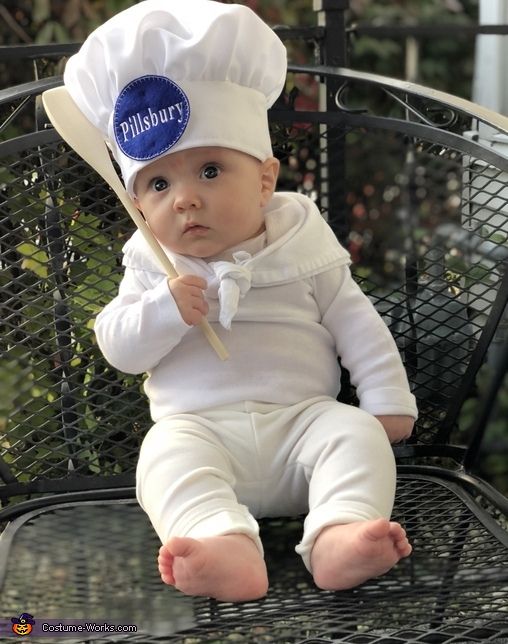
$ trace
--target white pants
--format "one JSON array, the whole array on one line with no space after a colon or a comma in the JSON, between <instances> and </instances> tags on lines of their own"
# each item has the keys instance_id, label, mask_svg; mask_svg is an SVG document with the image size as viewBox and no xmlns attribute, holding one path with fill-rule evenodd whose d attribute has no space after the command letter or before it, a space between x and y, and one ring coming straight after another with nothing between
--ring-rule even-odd
<instances>
[{"instance_id":1,"label":"white pants","mask_svg":"<svg viewBox=\"0 0 508 644\"><path fill-rule=\"evenodd\" d=\"M318 397L287 407L279 405L249 402L171 416L156 423L147 434L142 445L137 470L137 497L163 543L173 536L201 537L242 532L251 537L263 554L256 517L285 516L307 513L302 541L296 549L310 571L310 554L317 535L326 526L390 516L395 494L395 464L392 450L382 425L370 414L327 397Z\"/></svg>"}]
</instances>

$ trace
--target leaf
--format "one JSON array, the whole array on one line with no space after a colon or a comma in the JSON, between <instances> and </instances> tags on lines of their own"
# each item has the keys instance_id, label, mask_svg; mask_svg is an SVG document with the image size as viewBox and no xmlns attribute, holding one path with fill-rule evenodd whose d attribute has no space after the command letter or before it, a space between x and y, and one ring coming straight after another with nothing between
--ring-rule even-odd
<instances>
[{"instance_id":1,"label":"leaf","mask_svg":"<svg viewBox=\"0 0 508 644\"><path fill-rule=\"evenodd\" d=\"M32 18L35 23L42 23L50 18L51 12L50 0L34 0L32 14Z\"/></svg>"},{"instance_id":2,"label":"leaf","mask_svg":"<svg viewBox=\"0 0 508 644\"><path fill-rule=\"evenodd\" d=\"M30 242L23 242L17 246L17 251L25 258L22 262L22 268L30 271L36 274L40 278L47 279L48 275L48 268L49 260L46 252Z\"/></svg>"},{"instance_id":3,"label":"leaf","mask_svg":"<svg viewBox=\"0 0 508 644\"><path fill-rule=\"evenodd\" d=\"M53 37L55 22L49 21L39 30L35 39L35 44L44 44L51 43Z\"/></svg>"},{"instance_id":4,"label":"leaf","mask_svg":"<svg viewBox=\"0 0 508 644\"><path fill-rule=\"evenodd\" d=\"M59 43L65 43L70 41L71 39L67 31L64 26L59 23L54 23L54 40Z\"/></svg>"},{"instance_id":5,"label":"leaf","mask_svg":"<svg viewBox=\"0 0 508 644\"><path fill-rule=\"evenodd\" d=\"M0 417L5 419L5 415L13 409L16 400L19 395L21 381L26 380L27 374L27 370L22 368L16 360L6 360L4 359L0 365Z\"/></svg>"}]
</instances>

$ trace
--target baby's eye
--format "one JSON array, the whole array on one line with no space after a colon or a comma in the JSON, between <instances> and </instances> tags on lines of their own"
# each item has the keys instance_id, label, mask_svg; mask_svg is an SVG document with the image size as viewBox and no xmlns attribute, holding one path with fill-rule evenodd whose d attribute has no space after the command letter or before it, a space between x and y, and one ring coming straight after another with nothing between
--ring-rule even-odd
<instances>
[{"instance_id":1,"label":"baby's eye","mask_svg":"<svg viewBox=\"0 0 508 644\"><path fill-rule=\"evenodd\" d=\"M168 182L164 179L159 177L159 178L154 179L151 184L151 187L157 192L165 190L168 186Z\"/></svg>"},{"instance_id":2,"label":"baby's eye","mask_svg":"<svg viewBox=\"0 0 508 644\"><path fill-rule=\"evenodd\" d=\"M213 179L217 177L220 173L220 171L218 167L214 165L208 165L203 168L202 172L202 176L206 179Z\"/></svg>"}]
</instances>

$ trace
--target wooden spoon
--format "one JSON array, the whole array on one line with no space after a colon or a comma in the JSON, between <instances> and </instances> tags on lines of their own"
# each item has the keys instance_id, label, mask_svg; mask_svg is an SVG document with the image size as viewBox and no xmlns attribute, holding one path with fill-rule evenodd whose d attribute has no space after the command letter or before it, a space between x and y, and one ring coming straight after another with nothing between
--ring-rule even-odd
<instances>
[{"instance_id":1,"label":"wooden spoon","mask_svg":"<svg viewBox=\"0 0 508 644\"><path fill-rule=\"evenodd\" d=\"M101 133L84 115L73 100L65 87L61 86L43 92L42 99L46 112L53 125L62 138L106 181L116 194L130 216L133 220L166 272L169 278L177 278L177 273L166 254L155 237L124 187L114 168L107 148ZM202 320L200 327L208 341L221 359L226 360L229 356L228 352L206 319Z\"/></svg>"}]
</instances>

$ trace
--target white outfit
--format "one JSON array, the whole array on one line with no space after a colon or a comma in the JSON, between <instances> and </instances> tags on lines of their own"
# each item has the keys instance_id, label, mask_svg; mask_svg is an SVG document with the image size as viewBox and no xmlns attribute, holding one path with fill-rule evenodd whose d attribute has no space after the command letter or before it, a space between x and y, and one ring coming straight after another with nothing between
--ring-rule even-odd
<instances>
[{"instance_id":1,"label":"white outfit","mask_svg":"<svg viewBox=\"0 0 508 644\"><path fill-rule=\"evenodd\" d=\"M149 372L145 385L154 422L141 448L137 477L137 495L164 543L170 535L191 536L244 532L259 542L254 516L293 514L309 510L303 540L298 549L308 567L312 543L323 526L389 515L393 504L395 471L391 448L382 426L372 415L388 414L417 416L417 411L395 343L383 321L349 274L349 258L311 200L294 193L276 193L266 211L266 246L257 252L232 249L230 260L205 261L168 253L179 273L202 275L208 282L209 321L231 353L228 361L220 362L197 328L188 326L181 317L167 285L166 277L138 232L125 246L125 273L117 297L98 315L95 328L99 344L109 363L128 373ZM335 402L341 378L336 355L349 371L360 401L361 410Z\"/></svg>"}]
</instances>

